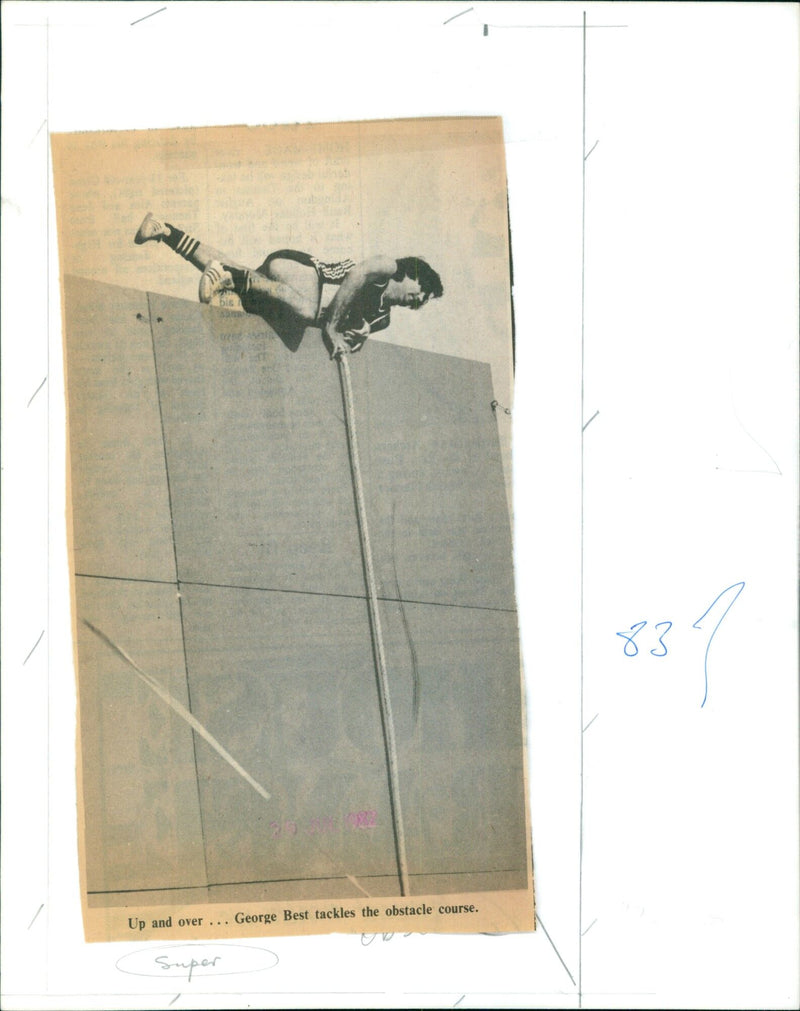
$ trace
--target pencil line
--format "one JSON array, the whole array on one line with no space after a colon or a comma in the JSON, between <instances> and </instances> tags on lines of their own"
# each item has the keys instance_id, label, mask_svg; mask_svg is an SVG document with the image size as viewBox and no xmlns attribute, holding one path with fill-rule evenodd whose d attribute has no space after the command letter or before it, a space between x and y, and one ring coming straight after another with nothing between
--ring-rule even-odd
<instances>
[{"instance_id":1,"label":"pencil line","mask_svg":"<svg viewBox=\"0 0 800 1011\"><path fill-rule=\"evenodd\" d=\"M151 892L160 892L241 886L250 885L275 884L314 881L353 881L352 875L342 874L317 877L306 876L298 878L274 879L258 879L239 881L212 882L207 885L201 884L193 884L181 886L152 887L144 888L92 890L87 891L86 895L104 895L131 894ZM475 869L460 871L446 871L416 872L409 875L413 879L444 876L448 877L485 874L521 873L520 868L507 868L495 870ZM361 874L360 878L365 880L397 877L396 873L388 872L381 874ZM542 921L537 917L538 923Z\"/></svg>"},{"instance_id":2,"label":"pencil line","mask_svg":"<svg viewBox=\"0 0 800 1011\"><path fill-rule=\"evenodd\" d=\"M580 542L580 729L579 857L578 908L578 1007L582 1009L582 937L581 932L583 901L584 760L584 562L585 542L584 519L584 440L585 426L581 426L580 461L581 468L580 491L581 531ZM581 369L580 419L585 418L585 265L586 243L586 59L587 47L586 14L584 10L582 20L582 94L581 189L581 305L580 309Z\"/></svg>"},{"instance_id":3,"label":"pencil line","mask_svg":"<svg viewBox=\"0 0 800 1011\"><path fill-rule=\"evenodd\" d=\"M177 580L169 580L153 579L141 577L127 577L85 572L75 572L76 578L81 578L105 580L159 585L177 587L178 583Z\"/></svg>"},{"instance_id":4,"label":"pencil line","mask_svg":"<svg viewBox=\"0 0 800 1011\"><path fill-rule=\"evenodd\" d=\"M369 995L376 994L385 995L385 990L272 990L271 994L280 994L284 996L294 994L346 994L362 994ZM85 999L86 995L84 991L67 994L56 994L49 990L44 994L38 993L32 994L9 990L3 993L3 997L80 997ZM168 991L159 993L153 990L141 993L136 993L131 990L126 990L123 994L109 993L106 989L101 996L106 997L166 997L174 991ZM226 997L242 997L246 995L264 996L264 990L214 990L213 994L220 994ZM447 994L452 994L452 990L448 990Z\"/></svg>"},{"instance_id":5,"label":"pencil line","mask_svg":"<svg viewBox=\"0 0 800 1011\"><path fill-rule=\"evenodd\" d=\"M44 385L47 380L47 376L46 375L40 384L31 396L26 406L29 407L33 400L41 389L42 389Z\"/></svg>"},{"instance_id":6,"label":"pencil line","mask_svg":"<svg viewBox=\"0 0 800 1011\"><path fill-rule=\"evenodd\" d=\"M626 24L594 24L590 25L582 24L565 24L555 25L547 24L525 25L513 25L488 23L487 27L498 29L583 29L584 33L587 29L620 29L630 27Z\"/></svg>"},{"instance_id":7,"label":"pencil line","mask_svg":"<svg viewBox=\"0 0 800 1011\"><path fill-rule=\"evenodd\" d=\"M779 476L782 476L782 472L776 460L769 452L749 431L744 425L739 416L731 393L730 399L734 415L739 425L745 433L771 461L775 467L775 471L744 471L755 473L775 473Z\"/></svg>"},{"instance_id":8,"label":"pencil line","mask_svg":"<svg viewBox=\"0 0 800 1011\"><path fill-rule=\"evenodd\" d=\"M471 7L463 11L458 14L454 15L446 20L443 24L447 24L456 19L473 10L475 8Z\"/></svg>"},{"instance_id":9,"label":"pencil line","mask_svg":"<svg viewBox=\"0 0 800 1011\"><path fill-rule=\"evenodd\" d=\"M178 553L174 519L173 499L170 478L166 436L161 399L160 382L153 319L153 309L150 293L147 293L148 320L150 329L156 392L161 430L164 466L170 519L174 567L178 592L177 594L184 670L184 677L187 695L188 711L191 716L192 699L189 679L183 604L180 592ZM208 881L208 866L205 828L196 738L193 733L192 744L199 817L205 873ZM206 738L227 760L230 756L208 735ZM239 767L244 776L262 794L267 793Z\"/></svg>"},{"instance_id":10,"label":"pencil line","mask_svg":"<svg viewBox=\"0 0 800 1011\"><path fill-rule=\"evenodd\" d=\"M575 986L575 979L564 961L548 932L540 916L537 914L536 920L539 926L541 926L544 933L563 967L573 984Z\"/></svg>"},{"instance_id":11,"label":"pencil line","mask_svg":"<svg viewBox=\"0 0 800 1011\"><path fill-rule=\"evenodd\" d=\"M295 594L313 596L322 596L358 600L365 600L364 594L352 594L326 591L220 583L182 579L178 581L152 579L135 577L128 577L82 572L75 572L76 577L171 586L177 586L179 581L181 587L192 586L261 592ZM507 608L473 604L462 604L451 602L415 599L410 598L378 595L377 600L389 603L405 603L429 606L455 608L512 614L516 614L516 608Z\"/></svg>"},{"instance_id":12,"label":"pencil line","mask_svg":"<svg viewBox=\"0 0 800 1011\"><path fill-rule=\"evenodd\" d=\"M33 646L24 660L22 665L24 666L30 658L33 653L42 639L44 635L44 628Z\"/></svg>"},{"instance_id":13,"label":"pencil line","mask_svg":"<svg viewBox=\"0 0 800 1011\"><path fill-rule=\"evenodd\" d=\"M30 148L38 137L44 127L47 123L47 119L44 119L29 143L28 143L27 147Z\"/></svg>"},{"instance_id":14,"label":"pencil line","mask_svg":"<svg viewBox=\"0 0 800 1011\"><path fill-rule=\"evenodd\" d=\"M166 6L161 8L130 23L130 27L136 24L166 10Z\"/></svg>"},{"instance_id":15,"label":"pencil line","mask_svg":"<svg viewBox=\"0 0 800 1011\"><path fill-rule=\"evenodd\" d=\"M51 843L51 752L50 743L51 721L51 677L50 652L48 648L47 653L47 703L46 722L47 742L46 746L47 756L46 816L47 836L46 881L46 897L50 896L50 855L53 851ZM47 257L46 272L47 295L46 344L46 375L50 375L51 309L50 303L51 281L50 256L50 187L51 183L49 141L44 146L46 165L46 253ZM51 560L50 528L51 510L50 443L50 398L47 394L45 411L47 419L46 446L47 470L47 522L46 537L48 574ZM46 68L45 79L46 119L49 128L49 95L50 75L49 52L49 16L46 20L45 45ZM50 967L49 962L50 939L48 911L45 915L45 993L49 992ZM51 629L49 579L46 606L46 628Z\"/></svg>"}]
</instances>

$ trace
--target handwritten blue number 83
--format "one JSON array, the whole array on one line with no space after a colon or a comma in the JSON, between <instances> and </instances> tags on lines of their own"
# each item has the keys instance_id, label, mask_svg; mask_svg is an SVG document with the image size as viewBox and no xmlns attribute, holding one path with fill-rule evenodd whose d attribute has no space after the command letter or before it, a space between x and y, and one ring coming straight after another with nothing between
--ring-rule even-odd
<instances>
[{"instance_id":1,"label":"handwritten blue number 83","mask_svg":"<svg viewBox=\"0 0 800 1011\"><path fill-rule=\"evenodd\" d=\"M617 632L616 635L625 639L624 654L628 657L633 657L637 655L639 651L638 646L634 640L635 636L646 626L647 621L641 621L631 626L629 631L633 633ZM672 621L663 621L653 626L658 629L666 625L666 630L658 636L658 642L661 649L651 649L650 652L654 657L661 657L666 656L668 651L663 639L672 627Z\"/></svg>"},{"instance_id":2,"label":"handwritten blue number 83","mask_svg":"<svg viewBox=\"0 0 800 1011\"><path fill-rule=\"evenodd\" d=\"M704 671L705 689L701 707L705 706L708 696L708 659L710 647L716 633L730 609L744 588L746 584L742 581L731 585L721 592L698 620L692 624L692 628L702 630L702 623L708 616L722 598L732 590L736 591L722 612L707 641L704 659ZM625 656L631 658L637 656L640 650L634 639L648 623L644 620L633 624L627 632L619 632L615 633L626 641L623 649ZM672 627L672 621L664 621L658 623L654 626L656 630L666 626L665 631L658 636L659 648L650 649L649 653L655 657L667 656L668 651L664 639Z\"/></svg>"}]
</instances>

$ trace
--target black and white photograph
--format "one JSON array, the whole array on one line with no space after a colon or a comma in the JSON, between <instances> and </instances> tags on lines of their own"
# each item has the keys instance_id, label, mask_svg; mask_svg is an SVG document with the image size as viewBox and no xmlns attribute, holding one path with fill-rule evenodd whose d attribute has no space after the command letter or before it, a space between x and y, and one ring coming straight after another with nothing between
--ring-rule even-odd
<instances>
[{"instance_id":1,"label":"black and white photograph","mask_svg":"<svg viewBox=\"0 0 800 1011\"><path fill-rule=\"evenodd\" d=\"M56 198L61 248L71 493L71 547L79 704L83 880L87 937L124 940L142 918L147 936L197 936L383 929L399 917L424 931L534 929L520 655L515 602L508 476L513 355L511 275L502 125L497 118L467 118L293 127L62 135L54 137Z\"/></svg>"},{"instance_id":2,"label":"black and white photograph","mask_svg":"<svg viewBox=\"0 0 800 1011\"><path fill-rule=\"evenodd\" d=\"M0 1004L11 1011L276 1008L797 1008L800 1004L798 618L798 4L390 0L6 0L2 4L2 396L0 400L2 771Z\"/></svg>"}]
</instances>

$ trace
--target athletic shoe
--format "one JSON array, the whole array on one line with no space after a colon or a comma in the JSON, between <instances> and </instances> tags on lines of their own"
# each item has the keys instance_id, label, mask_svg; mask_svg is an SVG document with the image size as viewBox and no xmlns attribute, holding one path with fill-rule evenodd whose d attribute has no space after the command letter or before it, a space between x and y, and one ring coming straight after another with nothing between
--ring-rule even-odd
<instances>
[{"instance_id":1,"label":"athletic shoe","mask_svg":"<svg viewBox=\"0 0 800 1011\"><path fill-rule=\"evenodd\" d=\"M199 285L199 300L204 303L210 303L214 296L225 290L234 290L234 281L231 273L218 261L212 261L206 268L201 277Z\"/></svg>"},{"instance_id":2,"label":"athletic shoe","mask_svg":"<svg viewBox=\"0 0 800 1011\"><path fill-rule=\"evenodd\" d=\"M155 218L151 212L148 212L140 225L133 242L140 244L153 240L159 241L163 238L169 235L169 229L165 224Z\"/></svg>"}]
</instances>

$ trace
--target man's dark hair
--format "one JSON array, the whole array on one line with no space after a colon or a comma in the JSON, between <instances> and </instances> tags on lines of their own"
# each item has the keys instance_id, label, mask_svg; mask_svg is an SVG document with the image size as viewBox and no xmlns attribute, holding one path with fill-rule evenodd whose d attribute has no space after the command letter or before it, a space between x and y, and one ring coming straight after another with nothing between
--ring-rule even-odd
<instances>
[{"instance_id":1,"label":"man's dark hair","mask_svg":"<svg viewBox=\"0 0 800 1011\"><path fill-rule=\"evenodd\" d=\"M418 281L423 292L430 298L440 298L443 293L443 285L439 275L422 257L413 256L396 259L397 270L393 276L393 280L400 281L405 277Z\"/></svg>"}]
</instances>

